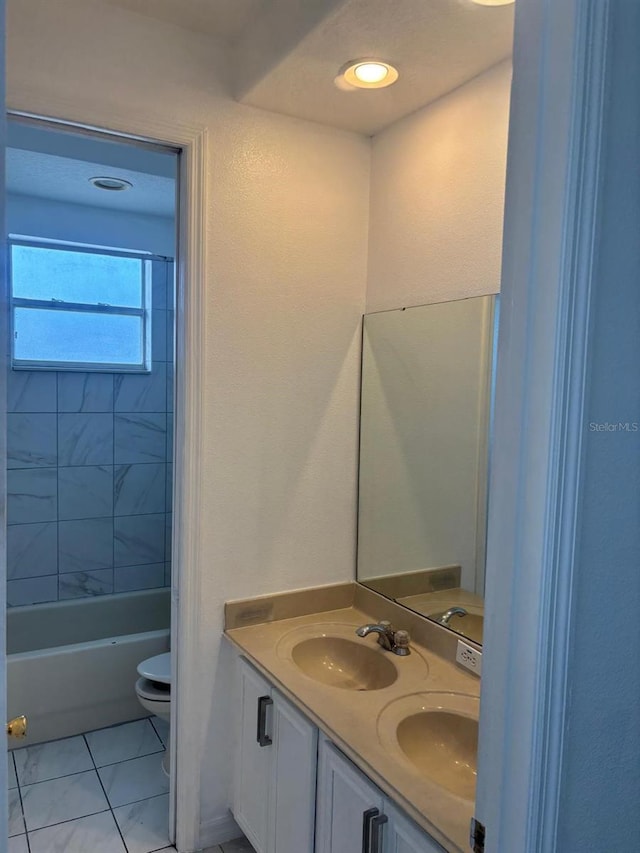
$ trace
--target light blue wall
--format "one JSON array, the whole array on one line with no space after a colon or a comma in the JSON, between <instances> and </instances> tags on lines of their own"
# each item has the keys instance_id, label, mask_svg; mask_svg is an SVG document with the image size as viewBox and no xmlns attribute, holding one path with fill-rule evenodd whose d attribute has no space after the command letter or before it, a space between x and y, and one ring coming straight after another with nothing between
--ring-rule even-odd
<instances>
[{"instance_id":1,"label":"light blue wall","mask_svg":"<svg viewBox=\"0 0 640 853\"><path fill-rule=\"evenodd\" d=\"M640 848L638 821L640 805L640 166L640 5L634 0L612 2L613 21L605 146L599 250L593 317L593 343L589 357L590 400L584 426L586 439L572 634L568 709L556 852L561 853L624 853ZM597 432L591 424L611 424ZM629 431L618 426L629 423Z\"/></svg>"}]
</instances>

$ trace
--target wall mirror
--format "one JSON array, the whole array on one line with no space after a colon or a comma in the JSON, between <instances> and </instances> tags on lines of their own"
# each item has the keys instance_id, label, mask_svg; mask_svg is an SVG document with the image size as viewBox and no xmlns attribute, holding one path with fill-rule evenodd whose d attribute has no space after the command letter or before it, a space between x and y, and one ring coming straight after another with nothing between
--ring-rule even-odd
<instances>
[{"instance_id":1,"label":"wall mirror","mask_svg":"<svg viewBox=\"0 0 640 853\"><path fill-rule=\"evenodd\" d=\"M485 296L370 314L364 316L359 486L357 578L364 585L474 641L482 643L489 455L497 315L497 296Z\"/></svg>"}]
</instances>

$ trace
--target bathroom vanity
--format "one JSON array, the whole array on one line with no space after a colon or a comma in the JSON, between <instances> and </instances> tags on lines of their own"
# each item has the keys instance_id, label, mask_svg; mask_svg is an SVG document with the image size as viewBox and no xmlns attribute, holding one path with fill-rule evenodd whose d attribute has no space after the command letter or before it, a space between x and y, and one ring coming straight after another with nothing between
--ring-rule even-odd
<instances>
[{"instance_id":1,"label":"bathroom vanity","mask_svg":"<svg viewBox=\"0 0 640 853\"><path fill-rule=\"evenodd\" d=\"M232 808L235 819L259 853L454 853L468 849L469 822L473 812L480 680L453 663L452 633L356 584L345 585L228 604L226 636L236 648L238 714L235 779ZM411 654L403 657L381 647L375 634L359 639L356 627L391 618L397 628L406 628L412 633Z\"/></svg>"}]
</instances>

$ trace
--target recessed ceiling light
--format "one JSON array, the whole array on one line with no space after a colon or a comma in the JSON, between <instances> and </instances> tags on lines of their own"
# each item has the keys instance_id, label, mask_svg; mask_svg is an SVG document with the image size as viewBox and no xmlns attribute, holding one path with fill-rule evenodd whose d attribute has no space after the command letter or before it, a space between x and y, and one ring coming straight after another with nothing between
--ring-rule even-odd
<instances>
[{"instance_id":1,"label":"recessed ceiling light","mask_svg":"<svg viewBox=\"0 0 640 853\"><path fill-rule=\"evenodd\" d=\"M478 5L489 6L501 6L514 4L515 0L472 0L472 2Z\"/></svg>"},{"instance_id":2,"label":"recessed ceiling light","mask_svg":"<svg viewBox=\"0 0 640 853\"><path fill-rule=\"evenodd\" d=\"M126 190L132 188L133 184L125 179L115 177L103 176L89 178L90 183L95 187L102 190L117 192Z\"/></svg>"},{"instance_id":3,"label":"recessed ceiling light","mask_svg":"<svg viewBox=\"0 0 640 853\"><path fill-rule=\"evenodd\" d=\"M345 64L340 70L335 83L341 88L383 88L395 83L399 75L397 69L389 63L375 59L366 58L366 59L353 60Z\"/></svg>"}]
</instances>

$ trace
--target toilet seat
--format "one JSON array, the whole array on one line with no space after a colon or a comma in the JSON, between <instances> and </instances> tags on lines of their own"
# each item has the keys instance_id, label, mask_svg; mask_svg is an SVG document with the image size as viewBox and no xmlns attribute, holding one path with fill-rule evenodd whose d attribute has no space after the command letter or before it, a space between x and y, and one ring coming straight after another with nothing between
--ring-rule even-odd
<instances>
[{"instance_id":1,"label":"toilet seat","mask_svg":"<svg viewBox=\"0 0 640 853\"><path fill-rule=\"evenodd\" d=\"M157 683L171 685L171 653L167 652L147 659L138 664L137 669L139 675L148 680Z\"/></svg>"},{"instance_id":2,"label":"toilet seat","mask_svg":"<svg viewBox=\"0 0 640 853\"><path fill-rule=\"evenodd\" d=\"M171 700L171 695L169 685L165 688L160 687L144 677L140 677L136 682L135 689L138 696L149 701L166 704L169 707Z\"/></svg>"}]
</instances>

